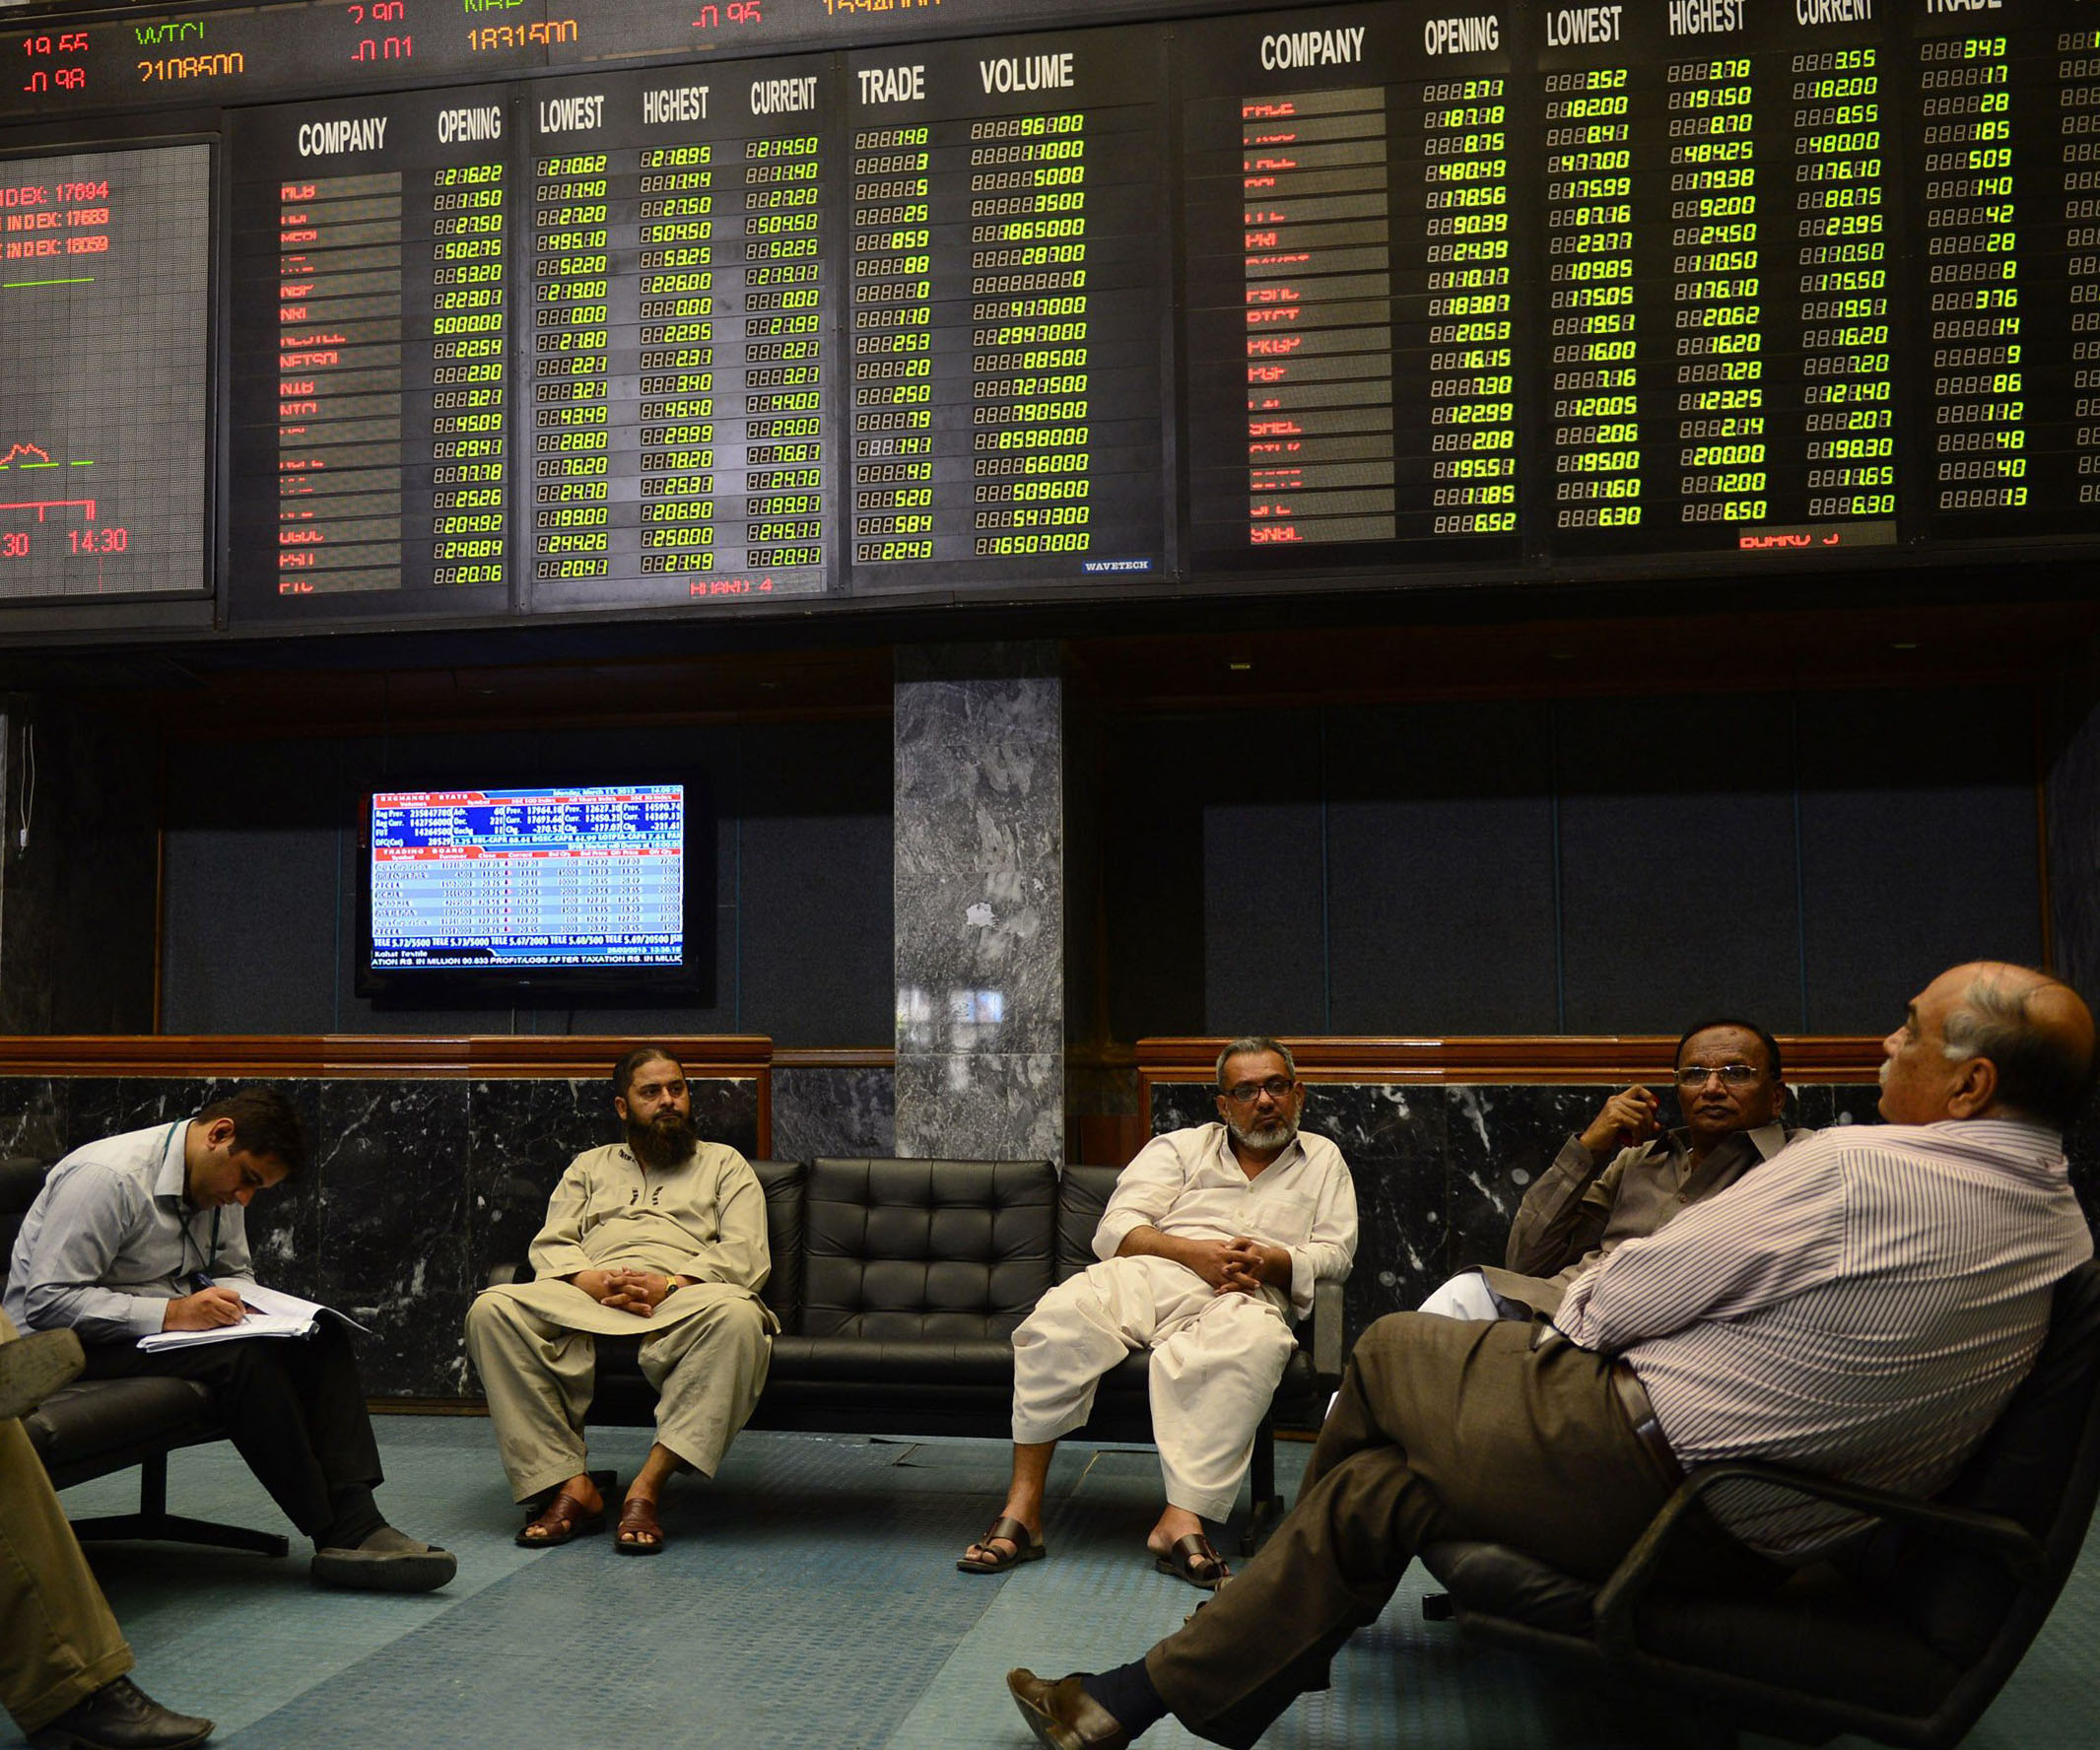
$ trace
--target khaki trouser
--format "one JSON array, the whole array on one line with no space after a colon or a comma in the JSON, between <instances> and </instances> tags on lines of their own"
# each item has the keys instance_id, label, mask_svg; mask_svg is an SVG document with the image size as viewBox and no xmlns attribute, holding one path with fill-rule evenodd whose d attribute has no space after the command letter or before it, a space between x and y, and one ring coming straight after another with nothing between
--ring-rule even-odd
<instances>
[{"instance_id":1,"label":"khaki trouser","mask_svg":"<svg viewBox=\"0 0 2100 1750\"><path fill-rule=\"evenodd\" d=\"M526 1502L586 1469L583 1420L594 1392L595 1338L541 1317L501 1287L482 1292L468 1310L467 1346L483 1384L502 1458L516 1501ZM643 1375L657 1392L656 1441L704 1475L712 1477L731 1440L751 1414L770 1368L771 1342L761 1305L740 1291L705 1283L679 1290L679 1297L708 1296L708 1304L673 1324L643 1336L639 1358Z\"/></svg>"},{"instance_id":2,"label":"khaki trouser","mask_svg":"<svg viewBox=\"0 0 2100 1750\"><path fill-rule=\"evenodd\" d=\"M1350 1633L1377 1620L1417 1549L1427 1542L1456 1537L1507 1541L1574 1575L1606 1578L1675 1485L1634 1435L1610 1384L1608 1360L1563 1343L1532 1353L1530 1324L1468 1322L1420 1313L1399 1313L1377 1321L1357 1344L1344 1384L1321 1434L1298 1503L1244 1572L1146 1656L1151 1680L1178 1717L1200 1736L1245 1750L1304 1689L1323 1686L1327 1662Z\"/></svg>"},{"instance_id":3,"label":"khaki trouser","mask_svg":"<svg viewBox=\"0 0 2100 1750\"><path fill-rule=\"evenodd\" d=\"M63 1514L43 1467L19 1420L0 1421L0 1702L25 1734L36 1731L83 1699L132 1668L134 1660ZM0 1342L15 1340L16 1330L0 1313Z\"/></svg>"}]
</instances>

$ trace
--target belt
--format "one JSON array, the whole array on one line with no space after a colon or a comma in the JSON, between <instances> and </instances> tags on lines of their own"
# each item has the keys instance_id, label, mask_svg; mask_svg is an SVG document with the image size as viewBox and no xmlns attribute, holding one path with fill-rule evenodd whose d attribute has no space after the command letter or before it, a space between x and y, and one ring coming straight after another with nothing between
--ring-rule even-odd
<instances>
[{"instance_id":1,"label":"belt","mask_svg":"<svg viewBox=\"0 0 2100 1750\"><path fill-rule=\"evenodd\" d=\"M1683 1468L1665 1438L1649 1395L1636 1374L1627 1362L1622 1359L1613 1362L1609 1376L1615 1394L1635 1438L1671 1480L1682 1480Z\"/></svg>"}]
</instances>

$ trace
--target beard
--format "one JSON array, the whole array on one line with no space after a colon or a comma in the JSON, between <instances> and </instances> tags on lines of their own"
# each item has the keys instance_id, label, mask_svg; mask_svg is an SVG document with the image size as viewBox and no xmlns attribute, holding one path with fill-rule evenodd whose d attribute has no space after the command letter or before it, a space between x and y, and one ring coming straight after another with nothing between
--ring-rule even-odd
<instances>
[{"instance_id":1,"label":"beard","mask_svg":"<svg viewBox=\"0 0 2100 1750\"><path fill-rule=\"evenodd\" d=\"M1250 1148L1264 1152L1281 1149L1289 1144L1299 1133L1299 1122L1294 1118L1278 1114L1265 1123L1245 1124L1228 1116L1228 1127L1235 1138Z\"/></svg>"},{"instance_id":2,"label":"beard","mask_svg":"<svg viewBox=\"0 0 2100 1750\"><path fill-rule=\"evenodd\" d=\"M628 1124L627 1131L629 1145L636 1158L644 1168L662 1170L679 1165L694 1152L698 1139L697 1131L689 1114L667 1111L645 1124Z\"/></svg>"}]
</instances>

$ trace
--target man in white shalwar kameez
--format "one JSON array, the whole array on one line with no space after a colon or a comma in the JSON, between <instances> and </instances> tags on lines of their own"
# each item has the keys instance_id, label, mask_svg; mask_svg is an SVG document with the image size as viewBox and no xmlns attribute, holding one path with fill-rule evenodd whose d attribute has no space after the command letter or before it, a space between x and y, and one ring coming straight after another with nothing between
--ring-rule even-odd
<instances>
[{"instance_id":1,"label":"man in white shalwar kameez","mask_svg":"<svg viewBox=\"0 0 2100 1750\"><path fill-rule=\"evenodd\" d=\"M1155 1137L1122 1172L1093 1241L1100 1263L1049 1291L1015 1333L1014 1454L1009 1497L990 1528L957 1563L967 1573L995 1573L1041 1556L1045 1481L1056 1441L1087 1421L1099 1378L1134 1350L1150 1348L1150 1399L1168 1505L1146 1539L1160 1570L1209 1589L1230 1575L1203 1528L1228 1516L1249 1466L1256 1431L1295 1344L1291 1323L1312 1310L1315 1282L1346 1277L1357 1240L1357 1203L1346 1165L1333 1143L1298 1129L1306 1093L1288 1049L1270 1038L1233 1041L1217 1061L1219 1121Z\"/></svg>"},{"instance_id":2,"label":"man in white shalwar kameez","mask_svg":"<svg viewBox=\"0 0 2100 1750\"><path fill-rule=\"evenodd\" d=\"M641 1334L640 1369L658 1393L655 1443L626 1495L614 1544L624 1554L655 1554L664 1546L657 1506L664 1483L681 1467L711 1477L765 1383L777 1321L757 1296L770 1268L763 1187L736 1150L696 1138L684 1070L666 1050L648 1045L629 1053L614 1071L615 1107L629 1141L588 1151L574 1160L551 1198L547 1222L529 1249L535 1281L495 1287L476 1298L467 1317L467 1346L484 1384L502 1457L516 1500L532 1505L519 1544L554 1545L602 1524L604 1504L587 1470L582 1421L594 1388L594 1336Z\"/></svg>"}]
</instances>

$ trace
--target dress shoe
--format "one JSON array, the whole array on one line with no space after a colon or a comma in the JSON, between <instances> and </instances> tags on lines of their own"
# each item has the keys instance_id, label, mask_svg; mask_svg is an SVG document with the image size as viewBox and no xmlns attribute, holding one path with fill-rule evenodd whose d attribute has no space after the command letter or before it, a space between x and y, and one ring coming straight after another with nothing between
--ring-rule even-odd
<instances>
[{"instance_id":1,"label":"dress shoe","mask_svg":"<svg viewBox=\"0 0 2100 1750\"><path fill-rule=\"evenodd\" d=\"M345 1588L423 1593L442 1586L455 1577L457 1562L451 1553L412 1538L388 1525L383 1525L353 1548L325 1547L317 1550L310 1567L314 1580Z\"/></svg>"},{"instance_id":2,"label":"dress shoe","mask_svg":"<svg viewBox=\"0 0 2100 1750\"><path fill-rule=\"evenodd\" d=\"M212 1720L179 1715L156 1703L127 1678L120 1677L102 1687L28 1737L33 1750L186 1750L206 1742L214 1729Z\"/></svg>"},{"instance_id":3,"label":"dress shoe","mask_svg":"<svg viewBox=\"0 0 2100 1750\"><path fill-rule=\"evenodd\" d=\"M1132 1740L1116 1718L1085 1693L1076 1674L1053 1680L1043 1679L1023 1667L1008 1671L1006 1681L1022 1716L1039 1741L1052 1750L1125 1750Z\"/></svg>"},{"instance_id":4,"label":"dress shoe","mask_svg":"<svg viewBox=\"0 0 2100 1750\"><path fill-rule=\"evenodd\" d=\"M78 1334L67 1328L34 1333L0 1345L0 1420L26 1416L53 1392L79 1375L85 1362Z\"/></svg>"}]
</instances>

